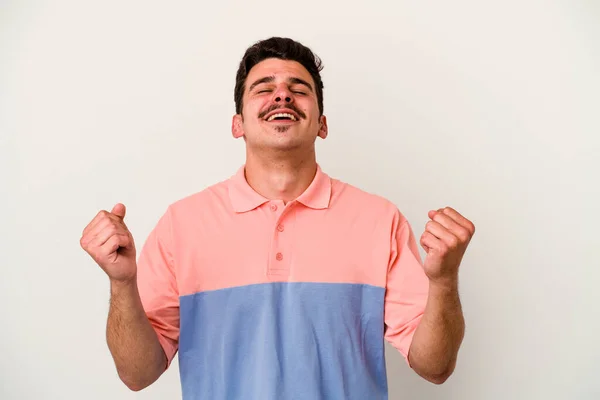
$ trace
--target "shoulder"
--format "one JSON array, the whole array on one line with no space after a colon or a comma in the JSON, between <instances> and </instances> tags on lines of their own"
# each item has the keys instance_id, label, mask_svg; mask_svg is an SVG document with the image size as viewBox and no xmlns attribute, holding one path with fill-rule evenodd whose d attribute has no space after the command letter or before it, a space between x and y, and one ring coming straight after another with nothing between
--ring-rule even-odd
<instances>
[{"instance_id":1,"label":"shoulder","mask_svg":"<svg viewBox=\"0 0 600 400\"><path fill-rule=\"evenodd\" d=\"M173 219L186 218L192 215L200 215L213 212L217 209L230 207L228 185L228 179L213 184L203 189L176 200L168 205L167 212Z\"/></svg>"},{"instance_id":2,"label":"shoulder","mask_svg":"<svg viewBox=\"0 0 600 400\"><path fill-rule=\"evenodd\" d=\"M332 205L355 210L361 214L371 217L389 219L387 218L398 220L400 223L406 219L399 208L393 201L377 193L371 192L357 186L336 178L331 178L332 188Z\"/></svg>"}]
</instances>

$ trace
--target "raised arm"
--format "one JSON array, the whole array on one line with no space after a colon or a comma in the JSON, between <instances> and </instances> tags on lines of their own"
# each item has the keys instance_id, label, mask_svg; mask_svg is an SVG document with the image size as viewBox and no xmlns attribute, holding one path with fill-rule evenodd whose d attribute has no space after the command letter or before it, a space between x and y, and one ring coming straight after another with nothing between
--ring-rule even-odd
<instances>
[{"instance_id":1,"label":"raised arm","mask_svg":"<svg viewBox=\"0 0 600 400\"><path fill-rule=\"evenodd\" d=\"M414 371L426 379L437 384L443 383L454 371L460 346L464 336L465 325L458 292L458 269L467 247L475 231L474 225L451 207L429 212L429 221L420 241L427 254L424 264L424 269L429 281L428 299L422 319L414 334L409 353L409 362Z\"/></svg>"},{"instance_id":2,"label":"raised arm","mask_svg":"<svg viewBox=\"0 0 600 400\"><path fill-rule=\"evenodd\" d=\"M136 251L133 238L124 222L125 206L118 203L110 213L106 211L100 211L84 230L80 243L83 249L90 255L109 277L111 293L109 314L107 324L107 342L121 380L132 390L138 391L152 384L164 371L167 365L167 358L155 332L147 317L141 302L137 284Z\"/></svg>"}]
</instances>

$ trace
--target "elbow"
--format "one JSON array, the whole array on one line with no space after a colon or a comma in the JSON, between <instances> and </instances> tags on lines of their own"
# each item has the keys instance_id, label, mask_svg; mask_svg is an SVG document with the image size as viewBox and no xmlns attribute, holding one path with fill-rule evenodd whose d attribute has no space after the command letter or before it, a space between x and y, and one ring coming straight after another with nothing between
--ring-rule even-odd
<instances>
[{"instance_id":1,"label":"elbow","mask_svg":"<svg viewBox=\"0 0 600 400\"><path fill-rule=\"evenodd\" d=\"M122 380L126 387L132 391L137 392L142 390L149 386L149 384L145 384L141 382L130 381L126 381Z\"/></svg>"},{"instance_id":2,"label":"elbow","mask_svg":"<svg viewBox=\"0 0 600 400\"><path fill-rule=\"evenodd\" d=\"M155 363L139 363L136 365L131 365L125 366L122 364L117 364L117 372L120 379L130 391L138 392L148 387L158 380L167 367L166 358L161 358Z\"/></svg>"},{"instance_id":3,"label":"elbow","mask_svg":"<svg viewBox=\"0 0 600 400\"><path fill-rule=\"evenodd\" d=\"M132 391L137 392L142 390L146 388L148 385L141 382L138 382L131 380L120 379L124 383L126 387Z\"/></svg>"},{"instance_id":4,"label":"elbow","mask_svg":"<svg viewBox=\"0 0 600 400\"><path fill-rule=\"evenodd\" d=\"M452 371L441 374L433 375L422 375L423 378L432 383L436 385L440 385L446 382L452 374Z\"/></svg>"},{"instance_id":5,"label":"elbow","mask_svg":"<svg viewBox=\"0 0 600 400\"><path fill-rule=\"evenodd\" d=\"M450 362L444 367L439 366L438 365L436 369L429 365L423 365L418 363L411 365L412 369L420 376L429 382L436 385L440 385L446 382L450 377L453 373L456 365L456 358Z\"/></svg>"},{"instance_id":6,"label":"elbow","mask_svg":"<svg viewBox=\"0 0 600 400\"><path fill-rule=\"evenodd\" d=\"M152 384L152 381L150 381L121 374L118 375L120 379L125 385L129 389L134 392L138 392L144 389Z\"/></svg>"},{"instance_id":7,"label":"elbow","mask_svg":"<svg viewBox=\"0 0 600 400\"><path fill-rule=\"evenodd\" d=\"M142 390L147 386L132 384L125 383L126 387L132 391L137 392Z\"/></svg>"},{"instance_id":8,"label":"elbow","mask_svg":"<svg viewBox=\"0 0 600 400\"><path fill-rule=\"evenodd\" d=\"M150 363L145 364L145 367L136 366L129 366L129 368L121 367L122 368L117 367L117 372L120 379L130 391L138 392L148 387L158 380L158 379L166 369L166 364L162 360L153 367Z\"/></svg>"}]
</instances>

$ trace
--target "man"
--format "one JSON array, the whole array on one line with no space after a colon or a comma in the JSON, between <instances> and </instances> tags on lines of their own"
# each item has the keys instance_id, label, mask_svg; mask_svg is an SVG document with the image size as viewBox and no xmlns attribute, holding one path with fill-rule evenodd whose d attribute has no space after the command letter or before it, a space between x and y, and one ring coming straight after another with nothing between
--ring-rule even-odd
<instances>
[{"instance_id":1,"label":"man","mask_svg":"<svg viewBox=\"0 0 600 400\"><path fill-rule=\"evenodd\" d=\"M436 384L443 383L453 372L465 328L458 293L458 267L475 229L472 223L450 207L431 211L420 243L428 254L423 264L409 223L391 202L327 176L316 162L315 140L327 137L327 121L323 113L323 87L320 61L308 48L288 38L269 38L248 48L239 66L235 90L236 113L231 124L233 136L246 141L246 162L233 177L171 204L149 236L136 263L135 243L125 224L125 206L119 203L109 212L101 211L84 230L81 245L111 278L111 299L106 338L120 377L131 390L141 390L158 379L178 351L183 399L387 399L387 385L384 351L384 338L399 350L416 373Z\"/></svg>"}]
</instances>

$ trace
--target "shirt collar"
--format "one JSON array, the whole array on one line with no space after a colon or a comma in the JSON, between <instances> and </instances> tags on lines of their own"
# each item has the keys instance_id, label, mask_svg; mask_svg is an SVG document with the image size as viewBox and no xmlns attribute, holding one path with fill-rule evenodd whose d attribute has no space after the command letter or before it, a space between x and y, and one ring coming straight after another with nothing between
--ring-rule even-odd
<instances>
[{"instance_id":1,"label":"shirt collar","mask_svg":"<svg viewBox=\"0 0 600 400\"><path fill-rule=\"evenodd\" d=\"M245 175L245 164L229 179L228 189L230 200L234 210L240 213L249 211L254 209L269 201L269 200L258 193L248 184ZM331 180L329 176L323 172L318 164L317 169L314 179L309 186L296 200L308 207L316 209L323 209L328 208L331 196Z\"/></svg>"}]
</instances>

